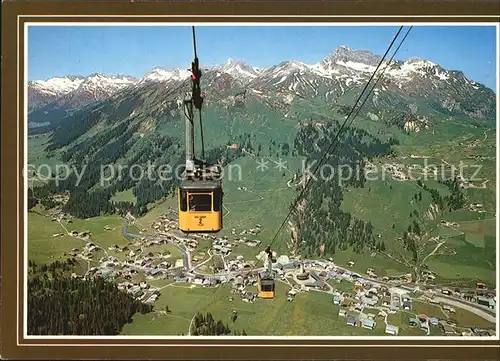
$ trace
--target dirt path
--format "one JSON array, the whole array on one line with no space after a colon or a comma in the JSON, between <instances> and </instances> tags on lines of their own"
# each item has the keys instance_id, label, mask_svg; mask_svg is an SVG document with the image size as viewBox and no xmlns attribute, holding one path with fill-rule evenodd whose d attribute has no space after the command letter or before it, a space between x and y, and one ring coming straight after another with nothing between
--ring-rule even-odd
<instances>
[{"instance_id":1,"label":"dirt path","mask_svg":"<svg viewBox=\"0 0 500 361\"><path fill-rule=\"evenodd\" d=\"M67 229L62 223L60 220L60 219L57 220L58 222L68 235L72 236L71 234Z\"/></svg>"},{"instance_id":2,"label":"dirt path","mask_svg":"<svg viewBox=\"0 0 500 361\"><path fill-rule=\"evenodd\" d=\"M441 242L437 244L435 248L426 256L424 257L420 263L420 265L424 264L427 259L428 258L434 255L442 245L446 243L445 241L441 241Z\"/></svg>"},{"instance_id":3,"label":"dirt path","mask_svg":"<svg viewBox=\"0 0 500 361\"><path fill-rule=\"evenodd\" d=\"M192 268L193 271L199 268L210 261L213 257L213 255L209 249L207 252L209 256L209 258L198 265Z\"/></svg>"},{"instance_id":4,"label":"dirt path","mask_svg":"<svg viewBox=\"0 0 500 361\"><path fill-rule=\"evenodd\" d=\"M487 140L488 136L487 133L490 129L486 129L488 130L485 130L483 134L484 134L484 139L480 142L483 143Z\"/></svg>"}]
</instances>

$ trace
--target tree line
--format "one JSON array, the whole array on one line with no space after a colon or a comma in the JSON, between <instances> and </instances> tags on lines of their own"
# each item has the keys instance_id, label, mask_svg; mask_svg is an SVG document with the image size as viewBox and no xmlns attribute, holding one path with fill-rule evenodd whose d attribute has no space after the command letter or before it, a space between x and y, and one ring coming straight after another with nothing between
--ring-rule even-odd
<instances>
[{"instance_id":1,"label":"tree line","mask_svg":"<svg viewBox=\"0 0 500 361\"><path fill-rule=\"evenodd\" d=\"M445 185L449 189L449 194L443 197L438 190L433 188L428 187L427 185L420 180L417 180L417 185L430 194L432 198L432 202L438 206L441 212L447 211L449 212L454 211L460 209L464 207L466 203L466 197L463 191L461 190L460 183L457 177L452 179L438 180L438 183ZM418 198L421 199L421 196Z\"/></svg>"}]
</instances>

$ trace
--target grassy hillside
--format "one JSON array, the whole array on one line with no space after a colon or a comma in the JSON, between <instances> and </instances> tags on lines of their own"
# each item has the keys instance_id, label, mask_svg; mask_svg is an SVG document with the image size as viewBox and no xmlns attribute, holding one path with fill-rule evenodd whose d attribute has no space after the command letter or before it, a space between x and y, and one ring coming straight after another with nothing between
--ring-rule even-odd
<instances>
[{"instance_id":1,"label":"grassy hillside","mask_svg":"<svg viewBox=\"0 0 500 361\"><path fill-rule=\"evenodd\" d=\"M415 220L426 233L443 236L445 242L434 255L434 244L423 244L419 257L425 264L439 273L443 282L465 281L479 278L489 282L493 282L495 237L493 216L495 209L495 148L494 131L446 119L437 120L432 128L415 134L401 132L396 128L388 128L379 121L360 118L353 129L345 134L368 134L362 138L383 142L394 140L399 143L392 146L394 153L374 158L361 147L359 158L369 158L379 170L391 163L399 163L408 169L413 165L420 167L431 164L441 167L437 177L427 177L426 186L437 190L442 197L450 196L448 188L437 181L440 175L451 177L451 165L465 164L463 174L470 177L475 170L472 165L480 165L479 177L484 180L473 184L486 187L462 189L468 203L483 203L483 213L461 209L445 212L432 213L434 199L414 181L399 181L388 172L367 179L362 187L343 186L340 204L340 210L372 226L373 244L384 242L386 250L363 249L356 252L350 247L336 249L335 258L342 265L353 259L359 271L364 271L371 263L384 274L396 274L408 271L407 252L398 239ZM225 167L224 229L220 235L228 235L233 227L238 231L262 224L262 231L257 238L266 243L271 240L298 193L296 173L302 173L302 164L307 158L298 151L296 140L300 135L304 141L314 136L316 146L323 148L329 144L321 127L298 124L316 121L330 123L339 115L325 106L309 107L301 100L292 103L290 116L286 116L253 100L240 109L210 107L204 112L206 147L210 149L225 149L227 145L235 143L240 147L238 156L229 160ZM183 123L180 117L163 116L157 119L154 133L146 131L144 137L131 137L126 151L121 154L117 162L125 165L137 160L142 164L149 160L159 164L174 160L181 161ZM154 191L154 195L145 197L140 193L147 189L137 184L125 181L110 187L109 201L147 204L148 213L141 216L140 222L146 225L152 222L171 207L176 208L176 197L169 193L169 189L175 189L175 183ZM50 143L47 134L30 139L30 162L45 162L55 164L61 159L60 150L50 154L43 149ZM449 235L436 233L440 221L477 221L490 218L488 230L472 225ZM84 149L105 139L107 132L87 135L66 149ZM281 253L290 253L287 243L292 243L290 229L286 226L273 246ZM453 272L454 264L463 264L465 254L472 257L469 271ZM174 140L172 150L162 153L161 147L168 138ZM136 133L145 127L145 120L138 120ZM263 170L256 168L263 159L269 168ZM277 169L279 160L286 161L285 168ZM423 177L419 169L411 171L413 176ZM410 158L410 154L429 158ZM95 184L88 183L88 187L95 190ZM330 196L328 190L319 197ZM95 162L101 159L95 152ZM90 154L98 150L94 145ZM465 238L461 240L457 238L463 233ZM40 221L34 216L34 224ZM284 152L285 142L289 148ZM312 128L312 133L303 133ZM414 199L420 193L422 198Z\"/></svg>"}]
</instances>

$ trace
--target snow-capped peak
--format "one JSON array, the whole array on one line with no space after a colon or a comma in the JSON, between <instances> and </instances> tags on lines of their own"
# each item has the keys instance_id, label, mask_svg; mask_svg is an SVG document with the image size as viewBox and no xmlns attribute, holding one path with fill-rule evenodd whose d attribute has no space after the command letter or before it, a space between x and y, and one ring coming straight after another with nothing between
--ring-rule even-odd
<instances>
[{"instance_id":1,"label":"snow-capped peak","mask_svg":"<svg viewBox=\"0 0 500 361\"><path fill-rule=\"evenodd\" d=\"M122 89L132 85L136 82L135 78L124 75L108 75L98 72L85 77L79 76L73 76L53 78L46 80L40 80L29 82L28 87L28 95L31 109L47 104L53 101L57 101L59 106L63 105L68 107L77 108L86 104L90 101L100 100L110 96Z\"/></svg>"},{"instance_id":2,"label":"snow-capped peak","mask_svg":"<svg viewBox=\"0 0 500 361\"><path fill-rule=\"evenodd\" d=\"M66 77L56 77L50 78L46 80L39 80L31 81L30 84L32 87L40 91L40 92L58 96L66 94L76 89L80 86L84 80L84 78L80 76L68 76Z\"/></svg>"},{"instance_id":3,"label":"snow-capped peak","mask_svg":"<svg viewBox=\"0 0 500 361\"><path fill-rule=\"evenodd\" d=\"M417 67L421 68L425 68L432 67L436 66L437 64L427 60L423 60L418 57L411 57L404 63L412 64Z\"/></svg>"},{"instance_id":4,"label":"snow-capped peak","mask_svg":"<svg viewBox=\"0 0 500 361\"><path fill-rule=\"evenodd\" d=\"M88 91L95 92L97 89L108 94L112 94L119 90L132 85L136 82L136 79L132 77L123 75L108 75L98 72L99 73L94 73L85 78L76 90L77 91Z\"/></svg>"},{"instance_id":5,"label":"snow-capped peak","mask_svg":"<svg viewBox=\"0 0 500 361\"><path fill-rule=\"evenodd\" d=\"M264 73L272 74L274 77L287 75L296 72L302 72L310 70L311 66L299 61L291 60L282 62L275 66L269 69Z\"/></svg>"},{"instance_id":6,"label":"snow-capped peak","mask_svg":"<svg viewBox=\"0 0 500 361\"><path fill-rule=\"evenodd\" d=\"M181 81L186 79L190 77L191 73L188 69L181 69L177 68L173 69L168 69L160 67L154 67L151 72L146 73L144 77L138 83L151 82L158 82L177 81Z\"/></svg>"},{"instance_id":7,"label":"snow-capped peak","mask_svg":"<svg viewBox=\"0 0 500 361\"><path fill-rule=\"evenodd\" d=\"M251 79L255 78L259 75L259 71L249 65L245 62L240 60L235 60L230 58L221 65L215 68L217 70L221 72L226 73L236 78L240 78L242 77L247 79Z\"/></svg>"},{"instance_id":8,"label":"snow-capped peak","mask_svg":"<svg viewBox=\"0 0 500 361\"><path fill-rule=\"evenodd\" d=\"M129 85L135 83L136 79L132 77L123 75L108 75L98 72L99 73L94 73L90 75L84 79L83 83L91 83L100 84L107 83L120 84Z\"/></svg>"}]
</instances>

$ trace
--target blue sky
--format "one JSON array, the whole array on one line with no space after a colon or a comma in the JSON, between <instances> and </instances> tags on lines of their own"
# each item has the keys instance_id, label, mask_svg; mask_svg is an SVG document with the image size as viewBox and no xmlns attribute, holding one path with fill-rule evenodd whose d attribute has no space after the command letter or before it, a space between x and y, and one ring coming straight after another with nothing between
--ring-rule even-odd
<instances>
[{"instance_id":1,"label":"blue sky","mask_svg":"<svg viewBox=\"0 0 500 361\"><path fill-rule=\"evenodd\" d=\"M28 80L45 79L56 76L75 75L88 75L95 72L111 74L124 74L140 77L155 66L188 68L193 56L191 27L187 26L42 26L30 26L28 36ZM227 58L241 59L256 67L267 67L285 60L298 60L314 64L325 57L337 46L344 45L356 49L370 50L379 55L383 55L399 26L264 26L197 26L196 32L200 62L204 65L222 64ZM494 26L415 26L396 56L399 61L415 56L437 63L447 69L463 70L466 76L496 90L496 30Z\"/></svg>"}]
</instances>

